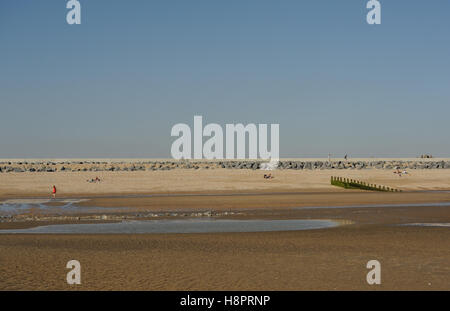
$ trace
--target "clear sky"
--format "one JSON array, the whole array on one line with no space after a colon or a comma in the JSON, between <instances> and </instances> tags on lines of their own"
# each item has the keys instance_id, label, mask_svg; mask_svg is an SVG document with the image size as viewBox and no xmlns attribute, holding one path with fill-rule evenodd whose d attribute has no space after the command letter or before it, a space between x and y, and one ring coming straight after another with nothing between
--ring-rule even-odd
<instances>
[{"instance_id":1,"label":"clear sky","mask_svg":"<svg viewBox=\"0 0 450 311\"><path fill-rule=\"evenodd\" d=\"M418 156L424 152L443 157L450 155L450 0L382 0L382 25L366 24L366 0L119 0L79 0L82 7L82 25L67 25L66 20L66 0L31 1L27 0L0 0L0 157L170 157L170 147L175 138L170 136L170 129L177 123L193 124L193 115L202 115L205 123L280 123L280 157L344 156Z\"/></svg>"}]
</instances>

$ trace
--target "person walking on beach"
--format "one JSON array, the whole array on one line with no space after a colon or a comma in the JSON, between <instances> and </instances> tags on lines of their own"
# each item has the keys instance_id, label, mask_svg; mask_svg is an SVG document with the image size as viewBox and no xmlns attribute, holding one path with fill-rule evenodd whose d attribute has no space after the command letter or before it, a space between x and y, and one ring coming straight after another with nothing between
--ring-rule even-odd
<instances>
[{"instance_id":1,"label":"person walking on beach","mask_svg":"<svg viewBox=\"0 0 450 311\"><path fill-rule=\"evenodd\" d=\"M55 198L56 198L56 193L57 191L55 185L53 185L52 190L52 197Z\"/></svg>"}]
</instances>

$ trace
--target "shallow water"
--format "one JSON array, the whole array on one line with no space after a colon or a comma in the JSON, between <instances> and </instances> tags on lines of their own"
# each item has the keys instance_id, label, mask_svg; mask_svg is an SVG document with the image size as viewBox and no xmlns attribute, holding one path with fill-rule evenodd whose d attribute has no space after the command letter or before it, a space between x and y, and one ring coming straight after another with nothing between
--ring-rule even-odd
<instances>
[{"instance_id":1,"label":"shallow water","mask_svg":"<svg viewBox=\"0 0 450 311\"><path fill-rule=\"evenodd\" d=\"M230 232L257 232L306 230L336 227L339 223L326 220L227 220L205 219L187 219L182 220L159 220L137 221L126 221L118 223L76 224L65 224L42 226L25 229L14 229L0 230L0 233L58 234L130 234L153 233L207 233Z\"/></svg>"},{"instance_id":2,"label":"shallow water","mask_svg":"<svg viewBox=\"0 0 450 311\"><path fill-rule=\"evenodd\" d=\"M315 206L299 207L294 208L296 209L320 209L341 208L372 208L393 207L450 207L450 202L439 202L435 203L416 203L394 204L373 204L359 205L337 206Z\"/></svg>"},{"instance_id":3,"label":"shallow water","mask_svg":"<svg viewBox=\"0 0 450 311\"><path fill-rule=\"evenodd\" d=\"M409 223L407 224L403 224L400 226L411 226L428 227L450 227L450 223Z\"/></svg>"},{"instance_id":4,"label":"shallow water","mask_svg":"<svg viewBox=\"0 0 450 311\"><path fill-rule=\"evenodd\" d=\"M126 212L127 208L125 207L83 207L75 205L80 202L86 201L89 199L59 199L55 200L47 199L13 199L0 202L0 217L5 217L19 215L28 212L32 209L37 209L41 215L75 215L80 213L87 214L92 214L108 212ZM436 202L434 203L417 203L395 204L373 204L357 205L335 206L315 206L293 207L292 209L326 209L361 208L378 208L401 207L450 207L450 202ZM60 203L61 205L56 206L46 205L50 203Z\"/></svg>"},{"instance_id":5,"label":"shallow water","mask_svg":"<svg viewBox=\"0 0 450 311\"><path fill-rule=\"evenodd\" d=\"M49 214L56 213L61 215L66 214L70 214L82 212L85 213L95 213L107 211L115 211L119 209L117 208L86 207L82 207L75 205L88 199L27 199L9 199L11 200L6 200L0 203L0 216L11 215L15 215L30 211L32 209L36 209L40 210L42 214L51 213ZM50 203L58 203L61 205L54 206L50 205L46 205Z\"/></svg>"}]
</instances>

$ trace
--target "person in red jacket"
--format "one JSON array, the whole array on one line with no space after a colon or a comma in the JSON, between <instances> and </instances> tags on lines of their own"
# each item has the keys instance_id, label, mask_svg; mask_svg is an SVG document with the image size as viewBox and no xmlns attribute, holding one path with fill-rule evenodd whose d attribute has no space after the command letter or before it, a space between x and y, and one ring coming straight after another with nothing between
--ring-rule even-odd
<instances>
[{"instance_id":1,"label":"person in red jacket","mask_svg":"<svg viewBox=\"0 0 450 311\"><path fill-rule=\"evenodd\" d=\"M56 198L56 193L57 191L55 185L53 185L52 192L53 199L54 198Z\"/></svg>"}]
</instances>

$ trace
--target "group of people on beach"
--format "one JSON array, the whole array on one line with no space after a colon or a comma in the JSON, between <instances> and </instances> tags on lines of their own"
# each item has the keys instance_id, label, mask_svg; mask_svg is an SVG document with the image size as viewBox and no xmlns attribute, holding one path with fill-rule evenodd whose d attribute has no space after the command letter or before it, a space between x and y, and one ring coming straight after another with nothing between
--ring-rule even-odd
<instances>
[{"instance_id":1,"label":"group of people on beach","mask_svg":"<svg viewBox=\"0 0 450 311\"><path fill-rule=\"evenodd\" d=\"M403 175L401 174L405 175L409 174L406 170L400 171L399 167L398 169L397 167L396 171L393 172L393 173L398 175L400 177Z\"/></svg>"},{"instance_id":2,"label":"group of people on beach","mask_svg":"<svg viewBox=\"0 0 450 311\"><path fill-rule=\"evenodd\" d=\"M86 182L93 183L101 182L101 180L97 175L94 180L94 178L86 180L88 181Z\"/></svg>"}]
</instances>

